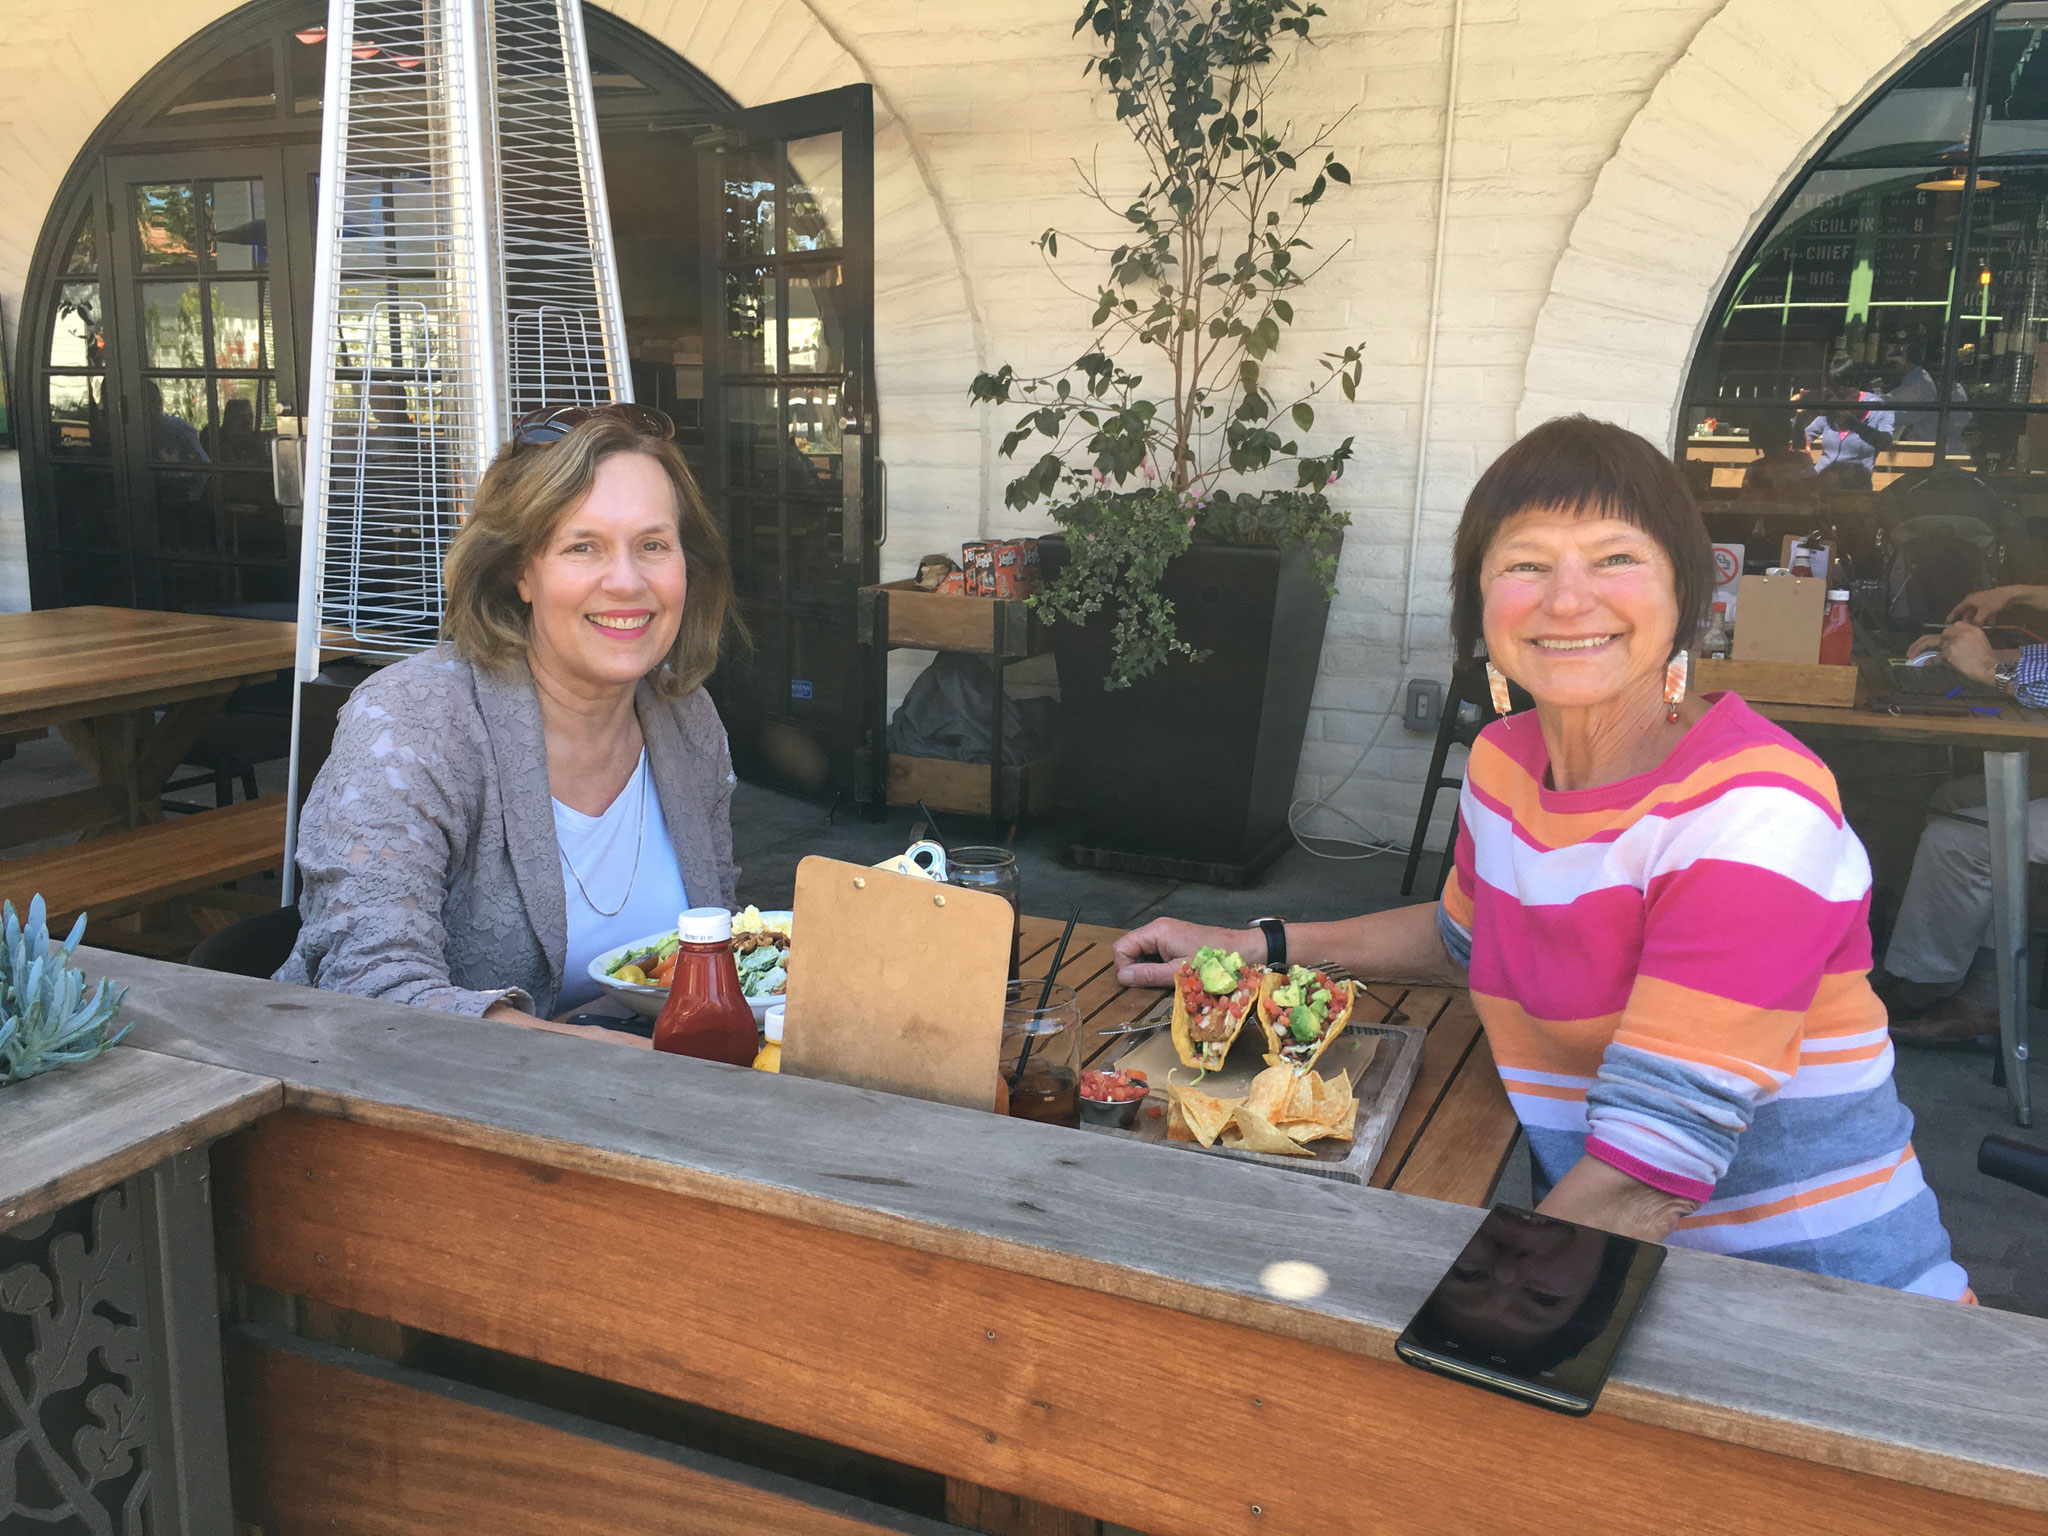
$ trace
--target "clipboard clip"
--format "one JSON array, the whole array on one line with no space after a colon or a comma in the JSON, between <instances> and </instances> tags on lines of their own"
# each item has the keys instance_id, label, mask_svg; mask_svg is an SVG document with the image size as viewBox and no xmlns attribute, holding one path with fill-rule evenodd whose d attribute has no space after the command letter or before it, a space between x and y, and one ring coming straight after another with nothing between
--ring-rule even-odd
<instances>
[{"instance_id":1,"label":"clipboard clip","mask_svg":"<svg viewBox=\"0 0 2048 1536\"><path fill-rule=\"evenodd\" d=\"M924 877L943 884L949 879L944 846L933 840L925 839L913 844L901 854L878 862L871 867L889 872L915 877Z\"/></svg>"}]
</instances>

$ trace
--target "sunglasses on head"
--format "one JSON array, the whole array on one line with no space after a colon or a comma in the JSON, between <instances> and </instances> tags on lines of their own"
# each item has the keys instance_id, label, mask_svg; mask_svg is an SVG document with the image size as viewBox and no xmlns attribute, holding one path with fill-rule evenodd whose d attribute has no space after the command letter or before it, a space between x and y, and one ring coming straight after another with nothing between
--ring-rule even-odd
<instances>
[{"instance_id":1,"label":"sunglasses on head","mask_svg":"<svg viewBox=\"0 0 2048 1536\"><path fill-rule=\"evenodd\" d=\"M613 402L600 405L568 405L542 406L523 414L514 421L511 430L511 440L525 445L546 446L558 442L577 426L592 419L611 419L621 421L641 436L662 440L673 440L676 427L671 418L660 410L626 402Z\"/></svg>"}]
</instances>

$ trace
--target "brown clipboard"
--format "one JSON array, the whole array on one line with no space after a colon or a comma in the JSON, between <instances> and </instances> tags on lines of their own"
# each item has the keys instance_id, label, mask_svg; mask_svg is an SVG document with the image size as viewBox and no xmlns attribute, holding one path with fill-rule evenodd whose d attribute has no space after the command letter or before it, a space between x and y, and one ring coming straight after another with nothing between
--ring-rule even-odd
<instances>
[{"instance_id":1,"label":"brown clipboard","mask_svg":"<svg viewBox=\"0 0 2048 1536\"><path fill-rule=\"evenodd\" d=\"M1001 896L811 855L800 862L795 883L792 959L785 1004L781 1071L986 1111L996 1099L1002 1023L1014 916Z\"/></svg>"}]
</instances>

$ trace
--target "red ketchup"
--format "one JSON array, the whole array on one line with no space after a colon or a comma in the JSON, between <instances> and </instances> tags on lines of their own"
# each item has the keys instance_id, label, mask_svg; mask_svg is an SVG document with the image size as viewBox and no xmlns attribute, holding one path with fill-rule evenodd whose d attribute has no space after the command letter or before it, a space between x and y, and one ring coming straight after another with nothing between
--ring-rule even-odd
<instances>
[{"instance_id":1,"label":"red ketchup","mask_svg":"<svg viewBox=\"0 0 2048 1536\"><path fill-rule=\"evenodd\" d=\"M750 1067L760 1045L751 1005L742 993L731 948L732 914L721 907L705 907L683 912L678 921L679 949L667 1000L657 1020L652 1043L655 1050Z\"/></svg>"},{"instance_id":2,"label":"red ketchup","mask_svg":"<svg viewBox=\"0 0 2048 1536\"><path fill-rule=\"evenodd\" d=\"M1852 664L1853 631L1849 611L1850 594L1845 588L1826 592L1827 604L1820 641L1819 658L1820 664L1841 666Z\"/></svg>"}]
</instances>

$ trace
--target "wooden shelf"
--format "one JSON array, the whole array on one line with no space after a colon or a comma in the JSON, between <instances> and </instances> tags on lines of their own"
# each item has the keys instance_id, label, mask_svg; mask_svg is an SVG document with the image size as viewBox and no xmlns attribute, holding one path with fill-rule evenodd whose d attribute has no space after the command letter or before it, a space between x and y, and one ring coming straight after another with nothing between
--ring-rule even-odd
<instances>
[{"instance_id":1,"label":"wooden shelf","mask_svg":"<svg viewBox=\"0 0 2048 1536\"><path fill-rule=\"evenodd\" d=\"M991 816L991 765L890 753L887 762L887 804L910 805L921 799L936 810L983 816ZM1051 760L1041 758L1021 765L1005 765L1002 769L1002 815L1042 810L1051 803Z\"/></svg>"},{"instance_id":2,"label":"wooden shelf","mask_svg":"<svg viewBox=\"0 0 2048 1536\"><path fill-rule=\"evenodd\" d=\"M870 644L885 623L887 647L951 651L1000 656L1013 661L1042 653L1050 648L1029 605L1021 600L925 592L912 579L859 589L859 640Z\"/></svg>"}]
</instances>

